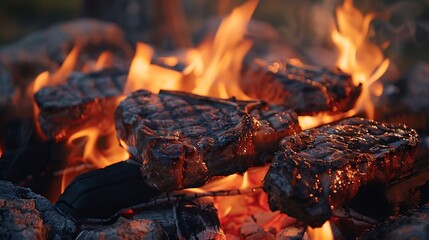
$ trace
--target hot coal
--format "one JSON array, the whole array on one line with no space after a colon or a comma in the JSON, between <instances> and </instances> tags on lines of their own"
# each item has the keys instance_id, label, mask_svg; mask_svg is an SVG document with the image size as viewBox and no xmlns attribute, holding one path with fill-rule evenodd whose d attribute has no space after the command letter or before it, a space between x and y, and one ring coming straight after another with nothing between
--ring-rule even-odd
<instances>
[{"instance_id":1,"label":"hot coal","mask_svg":"<svg viewBox=\"0 0 429 240\"><path fill-rule=\"evenodd\" d=\"M74 73L68 78L66 83L58 86L50 86L40 89L34 96L40 111L39 117L38 117L42 130L49 139L53 139L58 142L65 139L78 130L94 126L102 127L113 124L113 113L118 101L117 97L121 95L126 82L127 72L125 71L113 69L106 69L101 71L87 74L79 73Z\"/></svg>"},{"instance_id":2,"label":"hot coal","mask_svg":"<svg viewBox=\"0 0 429 240\"><path fill-rule=\"evenodd\" d=\"M20 187L5 181L0 181L0 239L72 239L76 231L76 226L72 219L62 214L56 210L48 200L41 196L34 193L29 189Z\"/></svg>"},{"instance_id":3,"label":"hot coal","mask_svg":"<svg viewBox=\"0 0 429 240\"><path fill-rule=\"evenodd\" d=\"M146 185L140 173L140 165L132 161L118 162L103 169L100 169L83 174L77 177L69 184L60 197L55 205L59 209L64 213L72 216L77 219L110 219L114 216L121 210L141 203L150 201L152 198L161 194L159 191Z\"/></svg>"},{"instance_id":4,"label":"hot coal","mask_svg":"<svg viewBox=\"0 0 429 240\"><path fill-rule=\"evenodd\" d=\"M252 97L266 101L266 103L284 105L296 111L301 115L310 115L322 112L345 112L351 109L354 105L361 92L361 85L355 85L350 75L348 75L338 70L332 71L321 67L305 66L298 66L287 63L279 62L274 62L270 64L258 59L246 64L243 68L242 79L241 85L246 94Z\"/></svg>"},{"instance_id":5,"label":"hot coal","mask_svg":"<svg viewBox=\"0 0 429 240\"><path fill-rule=\"evenodd\" d=\"M403 215L389 219L386 222L376 226L371 230L363 234L359 239L366 239L370 240L374 239L381 240L387 239L391 240L402 239L429 239L429 225L428 221L429 217L429 205L425 205L415 210L410 211Z\"/></svg>"},{"instance_id":6,"label":"hot coal","mask_svg":"<svg viewBox=\"0 0 429 240\"><path fill-rule=\"evenodd\" d=\"M263 187L268 194L270 207L273 211L277 209L314 227L320 227L332 214L332 210L341 206L346 203L355 196L360 186L371 181L387 182L396 178L409 171L413 168L413 160L418 142L418 135L414 130L400 124L385 124L370 120L359 118L349 118L333 124L307 130L297 135L287 137L281 141L280 148L264 180Z\"/></svg>"},{"instance_id":7,"label":"hot coal","mask_svg":"<svg viewBox=\"0 0 429 240\"><path fill-rule=\"evenodd\" d=\"M258 131L263 137L264 131L268 133L278 127L285 127L288 123L292 124L284 132L299 130L296 119L281 119L268 112L261 114L269 119L262 124L254 118L244 109L242 104L238 104L234 99L224 100L180 92L162 91L158 94L154 94L141 90L133 93L120 104L115 114L118 137L127 144L127 148L133 159L142 162L142 173L149 185L157 188L162 191L201 186L213 176L225 176L235 173L242 173L257 162L260 155L256 150L271 148L263 146L260 136L252 137ZM258 107L264 109L266 105L254 102L249 108L254 115L258 115ZM263 129L271 121L275 127L270 129ZM281 115L287 117L296 117L296 115L282 112ZM277 139L267 141L268 145Z\"/></svg>"}]
</instances>

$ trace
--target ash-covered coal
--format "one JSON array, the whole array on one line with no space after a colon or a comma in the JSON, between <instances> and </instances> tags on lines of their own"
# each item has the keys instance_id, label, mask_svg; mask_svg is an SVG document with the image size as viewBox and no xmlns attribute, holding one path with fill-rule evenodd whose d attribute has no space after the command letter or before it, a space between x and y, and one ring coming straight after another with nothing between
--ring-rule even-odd
<instances>
[{"instance_id":1,"label":"ash-covered coal","mask_svg":"<svg viewBox=\"0 0 429 240\"><path fill-rule=\"evenodd\" d=\"M77 231L75 223L72 219L62 214L57 210L52 205L48 200L41 196L34 193L29 189L20 187L5 181L0 181L0 239L73 239L74 235Z\"/></svg>"}]
</instances>

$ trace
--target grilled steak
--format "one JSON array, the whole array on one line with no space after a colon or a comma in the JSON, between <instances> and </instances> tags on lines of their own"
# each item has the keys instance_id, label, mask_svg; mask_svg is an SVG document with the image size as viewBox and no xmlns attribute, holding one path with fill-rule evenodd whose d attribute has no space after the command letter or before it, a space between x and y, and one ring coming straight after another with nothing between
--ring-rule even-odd
<instances>
[{"instance_id":1,"label":"grilled steak","mask_svg":"<svg viewBox=\"0 0 429 240\"><path fill-rule=\"evenodd\" d=\"M275 136L279 137L285 134L300 130L295 114L287 111L281 112L276 116L269 107L257 102L243 102L237 103L234 99L228 100L223 100L186 93L169 91L160 91L159 95L142 90L133 93L119 105L115 114L117 131L119 136L127 145L128 150L132 157L143 163L142 172L148 184L157 188L162 191L200 186L213 176L225 176L234 173L242 173L257 162L257 158L262 155L256 152L261 149L267 149L260 140L265 135L270 137L266 139L268 144L278 141ZM264 116L267 120L261 122L250 116L246 109L254 115ZM279 115L286 118L282 120Z\"/></svg>"},{"instance_id":2,"label":"grilled steak","mask_svg":"<svg viewBox=\"0 0 429 240\"><path fill-rule=\"evenodd\" d=\"M65 84L43 88L34 95L36 102L40 110L39 119L42 130L49 139L54 139L58 141L64 140L74 132L78 130L92 126L96 126L100 127L113 124L113 117L114 111L117 105L127 78L127 72L111 69L107 69L99 72L87 74L79 73L75 73L70 76Z\"/></svg>"},{"instance_id":3,"label":"grilled steak","mask_svg":"<svg viewBox=\"0 0 429 240\"><path fill-rule=\"evenodd\" d=\"M298 122L298 116L295 112L282 105L271 105L258 101L238 101L240 108L247 112L258 121L258 123L253 134L253 140L257 154L258 154L255 160L258 165L263 165L268 162L272 162L273 154L277 151L280 140L287 136L302 132Z\"/></svg>"},{"instance_id":4,"label":"grilled steak","mask_svg":"<svg viewBox=\"0 0 429 240\"><path fill-rule=\"evenodd\" d=\"M418 137L416 131L403 125L383 124L375 121L359 118L349 118L334 124L307 130L297 135L287 137L281 141L280 150L276 155L264 180L263 187L268 195L271 210L279 210L299 219L309 225L315 227L321 226L332 215L332 209L341 206L354 197L361 185L373 180L386 182L398 177L413 168L413 159L418 142Z\"/></svg>"},{"instance_id":5,"label":"grilled steak","mask_svg":"<svg viewBox=\"0 0 429 240\"><path fill-rule=\"evenodd\" d=\"M252 97L263 100L271 104L279 104L284 105L296 111L301 115L310 115L322 112L345 112L351 109L354 105L361 92L361 85L355 86L350 76L339 71L330 71L324 68L308 66L295 66L290 64L279 62L274 62L270 64L257 59L252 62L245 65L242 77L242 87L246 94Z\"/></svg>"}]
</instances>

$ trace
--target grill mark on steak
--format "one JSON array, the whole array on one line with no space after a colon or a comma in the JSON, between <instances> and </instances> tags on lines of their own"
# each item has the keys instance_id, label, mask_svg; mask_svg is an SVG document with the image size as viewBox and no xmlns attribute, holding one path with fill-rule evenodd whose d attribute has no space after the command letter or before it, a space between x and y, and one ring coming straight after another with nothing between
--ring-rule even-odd
<instances>
[{"instance_id":1,"label":"grill mark on steak","mask_svg":"<svg viewBox=\"0 0 429 240\"><path fill-rule=\"evenodd\" d=\"M245 64L243 68L241 85L245 93L252 97L261 99L271 104L278 104L284 105L296 111L301 115L312 115L321 112L335 113L336 112L345 112L351 109L354 105L361 92L361 85L356 86L353 82L351 76L339 71L330 71L324 68L309 66L295 66L287 63L279 62L268 63L258 58L253 61Z\"/></svg>"},{"instance_id":2,"label":"grill mark on steak","mask_svg":"<svg viewBox=\"0 0 429 240\"><path fill-rule=\"evenodd\" d=\"M384 124L371 120L359 118L349 118L333 124L307 130L299 134L285 138L281 141L280 148L275 157L264 180L263 187L268 195L271 210L279 210L306 223L313 227L321 226L332 214L332 209L342 206L355 196L360 186L370 181L378 181L387 182L396 178L412 169L414 156L417 148L418 136L415 130L409 128L404 125Z\"/></svg>"},{"instance_id":3,"label":"grill mark on steak","mask_svg":"<svg viewBox=\"0 0 429 240\"><path fill-rule=\"evenodd\" d=\"M188 93L169 91L162 91L158 94L153 94L147 91L141 90L131 94L120 104L115 113L117 131L119 138L127 144L128 151L135 160L142 162L142 173L148 184L162 191L201 186L209 179L214 176L224 176L245 171L254 164L263 164L255 160L262 156L273 152L271 144L279 141L283 135L300 131L295 113L281 107L269 106L256 101L246 102L233 99L225 100L200 96ZM267 116L273 124L268 121L259 121L250 115L263 117ZM267 136L267 142L262 142L263 136Z\"/></svg>"},{"instance_id":4,"label":"grill mark on steak","mask_svg":"<svg viewBox=\"0 0 429 240\"><path fill-rule=\"evenodd\" d=\"M86 74L80 73L72 73L64 84L56 86L50 86L40 89L34 96L36 102L40 110L38 118L44 133L49 139L53 139L58 142L63 140L78 130L92 126L101 126L104 124L113 124L113 113L117 104L117 97L121 96L125 82L126 82L127 72L113 69L106 69L99 72Z\"/></svg>"}]
</instances>

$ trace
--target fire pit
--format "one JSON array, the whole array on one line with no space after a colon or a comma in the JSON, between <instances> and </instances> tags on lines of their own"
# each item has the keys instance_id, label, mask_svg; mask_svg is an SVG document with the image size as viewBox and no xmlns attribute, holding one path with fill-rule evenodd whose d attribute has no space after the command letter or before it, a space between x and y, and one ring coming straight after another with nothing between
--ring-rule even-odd
<instances>
[{"instance_id":1,"label":"fire pit","mask_svg":"<svg viewBox=\"0 0 429 240\"><path fill-rule=\"evenodd\" d=\"M299 239L400 238L402 230L410 238L427 236L427 205L429 201L428 140L426 92L427 64L420 64L407 74L395 76L398 63L387 57L390 42L379 35L388 35L387 17L360 9L349 0L330 6L312 5L313 19L325 18L320 27L331 34L322 34L323 48L287 41L267 23L250 20L260 1L249 0L233 7L222 19L209 21L204 27L195 46L191 48L182 2L151 3L156 13L155 22L168 29L173 37L175 49L157 48L167 34L156 27L152 44L141 42L142 37L134 33L126 36L117 25L96 20L82 19L58 25L6 47L0 50L0 170L1 174L0 195L0 236L5 238L64 239ZM219 12L230 4L221 0ZM129 31L126 24L118 20L123 30ZM134 53L130 43L137 41Z\"/></svg>"}]
</instances>

